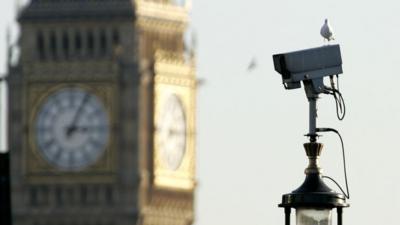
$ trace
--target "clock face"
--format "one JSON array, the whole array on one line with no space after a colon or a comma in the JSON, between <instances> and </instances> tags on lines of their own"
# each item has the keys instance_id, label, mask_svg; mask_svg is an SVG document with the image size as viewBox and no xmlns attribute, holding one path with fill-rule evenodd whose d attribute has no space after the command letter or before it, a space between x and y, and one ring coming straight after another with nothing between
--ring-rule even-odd
<instances>
[{"instance_id":1,"label":"clock face","mask_svg":"<svg viewBox=\"0 0 400 225\"><path fill-rule=\"evenodd\" d=\"M168 169L173 170L177 170L181 164L183 157L185 153L186 145L186 122L184 110L182 103L178 96L171 94L166 99L160 110L160 115L159 120L157 125L158 137L158 143L160 156L163 163Z\"/></svg>"},{"instance_id":2,"label":"clock face","mask_svg":"<svg viewBox=\"0 0 400 225\"><path fill-rule=\"evenodd\" d=\"M100 100L94 95L80 88L64 88L57 91L48 97L40 107L35 120L36 140L41 155L51 164L62 170L80 170L94 163L102 154L108 142L109 134L109 125L108 116L104 106Z\"/></svg>"}]
</instances>

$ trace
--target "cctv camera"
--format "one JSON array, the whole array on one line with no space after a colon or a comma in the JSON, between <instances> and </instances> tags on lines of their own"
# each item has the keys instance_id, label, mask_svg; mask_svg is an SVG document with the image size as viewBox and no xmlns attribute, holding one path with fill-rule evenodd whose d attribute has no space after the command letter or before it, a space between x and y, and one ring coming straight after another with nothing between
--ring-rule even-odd
<instances>
[{"instance_id":1,"label":"cctv camera","mask_svg":"<svg viewBox=\"0 0 400 225\"><path fill-rule=\"evenodd\" d=\"M276 71L281 74L284 85L286 89L291 89L300 88L301 86L300 82L303 81L305 85L311 84L313 91L316 94L322 93L324 88L323 83L323 77L340 74L342 73L342 62L340 49L340 45L329 45L326 46L308 49L292 52L273 55L274 66Z\"/></svg>"}]
</instances>

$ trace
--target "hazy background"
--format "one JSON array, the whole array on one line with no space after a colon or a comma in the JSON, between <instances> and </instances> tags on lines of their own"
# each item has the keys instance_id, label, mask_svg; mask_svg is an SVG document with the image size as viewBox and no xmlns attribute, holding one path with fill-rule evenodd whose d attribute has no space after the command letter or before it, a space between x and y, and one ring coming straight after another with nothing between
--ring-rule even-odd
<instances>
[{"instance_id":1,"label":"hazy background","mask_svg":"<svg viewBox=\"0 0 400 225\"><path fill-rule=\"evenodd\" d=\"M400 60L400 3L396 1L323 1L319 0L293 1L284 0L276 1L254 0L231 1L227 0L193 0L192 26L198 35L198 77L206 79L206 84L198 90L198 177L196 225L274 225L283 224L284 212L276 206L281 200L281 195L295 189L303 182L304 176L303 172L307 162L302 144L308 140L304 137L308 127L308 106L304 91L300 89L287 91L283 88L280 77L273 69L272 54L319 46L323 44L319 31L325 18L329 18L336 35L336 42L341 45L344 72L341 76L340 87L346 101L347 113L345 120L341 122L336 119L334 100L328 96L322 96L319 102L319 127L334 127L341 132L346 146L350 192L351 190L350 208L344 210L344 224L373 225L379 224L399 225L398 213L400 209L400 150L398 142L400 138L400 103L399 96L400 74L399 70ZM339 140L334 134L326 134L319 140L326 145L322 156L322 165L326 174L335 178L344 186L340 144ZM1 0L0 5L0 71L4 73L5 51L5 26L13 22L14 10L14 0ZM257 59L258 67L250 73L246 69L253 56Z\"/></svg>"}]
</instances>

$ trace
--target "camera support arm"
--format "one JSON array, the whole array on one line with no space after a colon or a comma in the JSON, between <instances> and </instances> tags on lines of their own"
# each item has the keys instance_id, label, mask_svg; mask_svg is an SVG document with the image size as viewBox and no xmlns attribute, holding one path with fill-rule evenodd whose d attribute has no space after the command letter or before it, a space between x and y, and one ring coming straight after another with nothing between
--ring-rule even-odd
<instances>
[{"instance_id":1,"label":"camera support arm","mask_svg":"<svg viewBox=\"0 0 400 225\"><path fill-rule=\"evenodd\" d=\"M310 98L308 99L309 103L309 133L306 135L310 137L310 142L316 142L316 137L318 136L316 132L316 127L317 109L317 98Z\"/></svg>"},{"instance_id":2,"label":"camera support arm","mask_svg":"<svg viewBox=\"0 0 400 225\"><path fill-rule=\"evenodd\" d=\"M316 132L317 107L317 102L320 93L324 93L325 91L325 87L323 83L323 78L319 78L317 79L309 80L305 80L303 81L304 87L309 104L309 131L307 135L310 139L310 142L316 142L316 137L318 136Z\"/></svg>"}]
</instances>

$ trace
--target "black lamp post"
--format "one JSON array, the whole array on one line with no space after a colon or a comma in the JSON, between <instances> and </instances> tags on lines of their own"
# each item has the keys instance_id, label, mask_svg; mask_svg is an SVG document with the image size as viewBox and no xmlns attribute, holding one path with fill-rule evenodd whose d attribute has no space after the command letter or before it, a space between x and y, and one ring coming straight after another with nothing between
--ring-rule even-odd
<instances>
[{"instance_id":1,"label":"black lamp post","mask_svg":"<svg viewBox=\"0 0 400 225\"><path fill-rule=\"evenodd\" d=\"M2 152L8 149L1 149L3 147L1 142L3 137L0 137L0 224L3 225L12 225L11 216L11 202L10 179L10 159L9 152ZM6 77L0 75L0 85L2 85L2 82L6 82ZM5 104L1 101L2 95L0 94L0 105L2 108ZM2 115L0 111L0 125L3 126L1 119ZM0 87L0 92L3 90ZM4 135L1 132L0 135ZM0 127L0 132L2 128Z\"/></svg>"},{"instance_id":2,"label":"black lamp post","mask_svg":"<svg viewBox=\"0 0 400 225\"><path fill-rule=\"evenodd\" d=\"M318 164L319 157L323 148L323 144L314 142L304 144L304 148L309 159L309 165L305 170L306 178L302 185L297 189L290 193L282 195L282 202L279 206L285 208L285 225L290 225L290 218L291 208L296 208L296 225L332 225L332 209L337 208L337 224L342 225L342 209L349 206L346 202L345 196L332 190L323 182L322 178L321 169Z\"/></svg>"},{"instance_id":3,"label":"black lamp post","mask_svg":"<svg viewBox=\"0 0 400 225\"><path fill-rule=\"evenodd\" d=\"M0 153L0 224L9 225L11 224L11 204L10 177L9 158L9 154L8 152L6 153Z\"/></svg>"}]
</instances>

